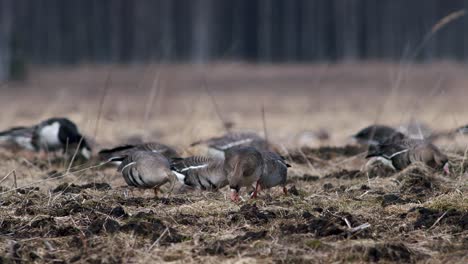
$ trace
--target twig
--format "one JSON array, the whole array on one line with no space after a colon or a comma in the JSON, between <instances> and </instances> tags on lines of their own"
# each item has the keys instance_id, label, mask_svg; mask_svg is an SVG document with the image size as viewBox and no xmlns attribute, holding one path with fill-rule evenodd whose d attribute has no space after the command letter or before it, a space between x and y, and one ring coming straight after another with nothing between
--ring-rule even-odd
<instances>
[{"instance_id":1,"label":"twig","mask_svg":"<svg viewBox=\"0 0 468 264\"><path fill-rule=\"evenodd\" d=\"M8 178L15 170L14 168L12 171L10 171L7 175L6 173L6 177L5 175L0 181L0 184Z\"/></svg>"},{"instance_id":2,"label":"twig","mask_svg":"<svg viewBox=\"0 0 468 264\"><path fill-rule=\"evenodd\" d=\"M73 154L71 161L70 159L70 163L66 171L66 174L68 174L76 157L79 150L83 141L84 137L81 137L81 138L75 150L74 155Z\"/></svg>"},{"instance_id":3,"label":"twig","mask_svg":"<svg viewBox=\"0 0 468 264\"><path fill-rule=\"evenodd\" d=\"M99 128L100 119L102 114L104 103L105 99L107 95L109 86L110 86L111 76L111 71L109 70L107 74L107 76L104 88L100 98L98 111L97 116L95 129L94 134L94 139L96 139Z\"/></svg>"},{"instance_id":4,"label":"twig","mask_svg":"<svg viewBox=\"0 0 468 264\"><path fill-rule=\"evenodd\" d=\"M108 162L106 163L100 163L100 164L88 167L74 171L70 172L71 173L66 173L60 176L55 177L46 179L44 180L34 182L23 186L23 188L32 186L45 182L58 179L63 178L70 175L74 173L77 173L85 171L89 169L97 168L102 166L108 163ZM17 188L2 192L0 194L1 195L11 192L15 191L19 188Z\"/></svg>"},{"instance_id":5,"label":"twig","mask_svg":"<svg viewBox=\"0 0 468 264\"><path fill-rule=\"evenodd\" d=\"M353 233L355 232L369 228L371 225L369 223L366 223L362 224L356 227L352 228L351 227L349 231Z\"/></svg>"},{"instance_id":6,"label":"twig","mask_svg":"<svg viewBox=\"0 0 468 264\"><path fill-rule=\"evenodd\" d=\"M204 74L202 80L204 88L206 92L210 98L214 107L216 114L222 123L223 127L226 131L227 132L229 132L229 129L227 125L228 124L224 117L222 115L218 104L212 92L209 88L207 82L206 77Z\"/></svg>"},{"instance_id":7,"label":"twig","mask_svg":"<svg viewBox=\"0 0 468 264\"><path fill-rule=\"evenodd\" d=\"M265 140L268 144L268 137L266 121L265 112L265 108L263 103L261 107L262 119L264 134Z\"/></svg>"},{"instance_id":8,"label":"twig","mask_svg":"<svg viewBox=\"0 0 468 264\"><path fill-rule=\"evenodd\" d=\"M434 223L428 230L432 229L433 228L438 224L447 213L449 211L445 211Z\"/></svg>"},{"instance_id":9,"label":"twig","mask_svg":"<svg viewBox=\"0 0 468 264\"><path fill-rule=\"evenodd\" d=\"M150 247L148 250L148 252L152 250L155 245L159 243L159 242L169 230L169 229L167 226L166 228L163 232L158 238Z\"/></svg>"},{"instance_id":10,"label":"twig","mask_svg":"<svg viewBox=\"0 0 468 264\"><path fill-rule=\"evenodd\" d=\"M160 93L161 88L160 87L160 71L156 68L156 73L154 78L153 81L149 96L145 106L145 111L143 120L144 122L144 129L146 130L151 111L153 107L154 103L158 98Z\"/></svg>"},{"instance_id":11,"label":"twig","mask_svg":"<svg viewBox=\"0 0 468 264\"><path fill-rule=\"evenodd\" d=\"M14 181L14 185L15 189L18 189L17 185L17 181L16 170L13 170Z\"/></svg>"}]
</instances>

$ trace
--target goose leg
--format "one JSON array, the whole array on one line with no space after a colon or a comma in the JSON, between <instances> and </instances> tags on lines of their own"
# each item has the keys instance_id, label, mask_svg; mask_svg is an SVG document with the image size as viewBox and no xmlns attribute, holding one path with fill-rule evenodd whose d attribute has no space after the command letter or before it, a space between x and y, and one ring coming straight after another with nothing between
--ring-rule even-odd
<instances>
[{"instance_id":1,"label":"goose leg","mask_svg":"<svg viewBox=\"0 0 468 264\"><path fill-rule=\"evenodd\" d=\"M153 189L155 197L157 198L158 197L159 189L158 187L157 187Z\"/></svg>"},{"instance_id":2,"label":"goose leg","mask_svg":"<svg viewBox=\"0 0 468 264\"><path fill-rule=\"evenodd\" d=\"M257 180L255 189L251 196L252 200L253 199L257 198L258 192L259 192L261 188L258 181Z\"/></svg>"},{"instance_id":3,"label":"goose leg","mask_svg":"<svg viewBox=\"0 0 468 264\"><path fill-rule=\"evenodd\" d=\"M287 186L283 186L283 192L286 197L288 195L288 191L286 187Z\"/></svg>"}]
</instances>

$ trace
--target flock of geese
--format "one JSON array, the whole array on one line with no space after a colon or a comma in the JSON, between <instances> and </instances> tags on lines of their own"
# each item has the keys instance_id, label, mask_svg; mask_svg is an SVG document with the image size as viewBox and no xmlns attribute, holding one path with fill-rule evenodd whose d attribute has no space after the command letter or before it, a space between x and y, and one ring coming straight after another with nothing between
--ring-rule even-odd
<instances>
[{"instance_id":1,"label":"flock of geese","mask_svg":"<svg viewBox=\"0 0 468 264\"><path fill-rule=\"evenodd\" d=\"M232 133L196 142L190 146L205 145L210 150L206 156L183 157L173 148L167 145L155 142L130 145L124 145L98 151L98 157L102 163L118 163L118 169L129 186L146 189L153 189L157 196L160 187L167 183L173 184L177 182L194 189L215 191L229 184L231 192L231 200L237 203L240 199L240 191L242 187L251 188L250 197L255 198L261 190L278 186L283 188L283 192L287 195L286 182L289 165L284 157L279 154L274 145L255 133L245 132ZM432 168L450 174L449 161L446 155L432 143L433 139L458 133L464 134L468 133L468 126L458 128L452 131L420 137L415 137L407 132L381 125L372 125L361 130L352 137L359 143L368 146L368 152L366 158L378 160L396 171L402 170L411 164L420 163ZM91 147L73 122L66 118L51 118L29 127L14 127L0 133L0 144L37 152L66 152L70 150L86 159L90 159L92 155Z\"/></svg>"}]
</instances>

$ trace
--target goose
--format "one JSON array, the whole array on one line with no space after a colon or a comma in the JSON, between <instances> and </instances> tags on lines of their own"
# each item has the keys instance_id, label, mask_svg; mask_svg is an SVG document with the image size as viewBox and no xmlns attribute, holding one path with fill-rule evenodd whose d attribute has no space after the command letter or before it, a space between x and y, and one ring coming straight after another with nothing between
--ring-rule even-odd
<instances>
[{"instance_id":1,"label":"goose","mask_svg":"<svg viewBox=\"0 0 468 264\"><path fill-rule=\"evenodd\" d=\"M224 152L232 148L244 146L250 146L255 147L259 149L268 149L269 145L266 140L257 134L252 132L230 132L221 136L195 142L190 145L191 146L204 145L208 146L209 155L220 158L224 158Z\"/></svg>"},{"instance_id":2,"label":"goose","mask_svg":"<svg viewBox=\"0 0 468 264\"><path fill-rule=\"evenodd\" d=\"M287 195L287 191L285 187L287 174L287 168L290 167L281 156L273 152L260 150L253 147L240 147L229 149L226 153L224 164L224 166L231 191L231 200L235 202L239 201L239 193L241 188L252 186L255 182L255 189L251 197L256 198L260 189L265 189L274 187L279 185L283 185L283 190Z\"/></svg>"},{"instance_id":3,"label":"goose","mask_svg":"<svg viewBox=\"0 0 468 264\"><path fill-rule=\"evenodd\" d=\"M371 147L368 152L366 158L378 157L390 162L394 169L398 171L403 169L414 163L422 163L434 169L443 169L448 174L450 173L448 159L446 155L440 151L437 147L427 140L412 139L401 135L396 135L388 139L381 144Z\"/></svg>"},{"instance_id":4,"label":"goose","mask_svg":"<svg viewBox=\"0 0 468 264\"><path fill-rule=\"evenodd\" d=\"M175 182L176 178L170 169L170 163L166 157L158 153L143 151L135 151L132 152L124 158L122 158L122 162L118 168L118 170L122 175L127 185L138 188L147 189L153 189L156 197L161 186L169 182Z\"/></svg>"},{"instance_id":5,"label":"goose","mask_svg":"<svg viewBox=\"0 0 468 264\"><path fill-rule=\"evenodd\" d=\"M15 143L19 146L26 149L36 151L56 152L60 150L64 152L68 149L72 150L78 148L79 152L85 159L89 159L91 156L91 149L86 140L79 131L75 123L66 118L60 117L54 117L43 121L36 125L29 127L16 127L0 133L0 140L4 140Z\"/></svg>"},{"instance_id":6,"label":"goose","mask_svg":"<svg viewBox=\"0 0 468 264\"><path fill-rule=\"evenodd\" d=\"M132 144L119 146L112 148L108 149L104 149L98 152L99 157L102 161L107 162L113 162L119 164L122 159L131 153L135 151L143 151L157 153L162 155L168 159L176 158L180 157L179 156L178 152L173 148L164 144L159 143L155 142L146 143L131 145Z\"/></svg>"},{"instance_id":7,"label":"goose","mask_svg":"<svg viewBox=\"0 0 468 264\"><path fill-rule=\"evenodd\" d=\"M354 135L352 137L360 144L374 146L384 142L387 139L395 135L399 134L403 135L402 133L391 127L383 125L372 125L362 129Z\"/></svg>"},{"instance_id":8,"label":"goose","mask_svg":"<svg viewBox=\"0 0 468 264\"><path fill-rule=\"evenodd\" d=\"M224 169L224 160L215 158L200 156L193 156L186 158L176 158L171 160L171 169L182 184L201 190L208 190L212 191L217 190L227 185L228 183Z\"/></svg>"}]
</instances>

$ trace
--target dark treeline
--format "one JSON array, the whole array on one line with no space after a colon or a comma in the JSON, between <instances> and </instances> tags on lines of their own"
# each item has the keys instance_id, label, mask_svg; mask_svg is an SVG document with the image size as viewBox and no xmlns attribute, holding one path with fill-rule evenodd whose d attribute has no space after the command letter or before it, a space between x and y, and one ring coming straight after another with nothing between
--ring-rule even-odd
<instances>
[{"instance_id":1,"label":"dark treeline","mask_svg":"<svg viewBox=\"0 0 468 264\"><path fill-rule=\"evenodd\" d=\"M231 59L261 62L296 62L379 59L400 60L406 51L414 50L435 23L450 13L468 7L468 1L458 0L238 0L83 0L74 1L54 0L0 0L0 8L10 1L12 22L10 40L14 57L20 57L28 63L53 64L88 62L104 63L111 62L170 61L199 61ZM463 17L447 25L421 51L417 59L450 59L465 60L468 56L468 18Z\"/></svg>"}]
</instances>

